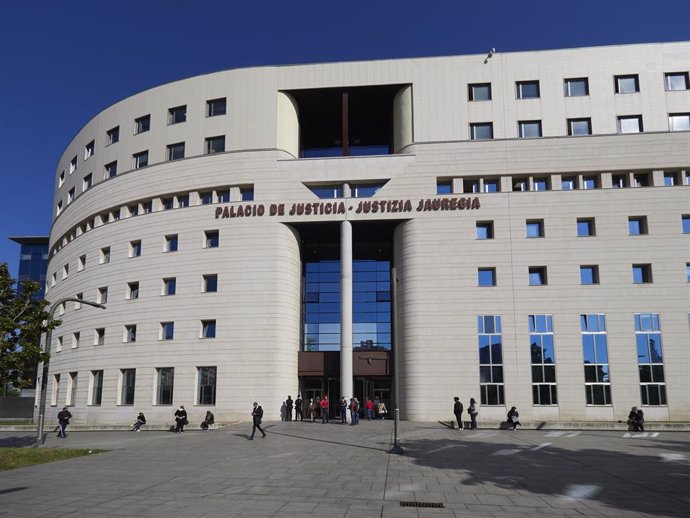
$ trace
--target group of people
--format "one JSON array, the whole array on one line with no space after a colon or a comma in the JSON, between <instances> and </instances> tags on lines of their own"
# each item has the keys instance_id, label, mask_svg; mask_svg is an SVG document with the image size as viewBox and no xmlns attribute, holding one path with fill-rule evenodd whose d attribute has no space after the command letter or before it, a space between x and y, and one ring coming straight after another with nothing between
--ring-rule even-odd
<instances>
[{"instance_id":1,"label":"group of people","mask_svg":"<svg viewBox=\"0 0 690 518\"><path fill-rule=\"evenodd\" d=\"M636 431L644 432L644 414L643 410L636 407L632 407L628 417L627 423L630 429Z\"/></svg>"},{"instance_id":2,"label":"group of people","mask_svg":"<svg viewBox=\"0 0 690 518\"><path fill-rule=\"evenodd\" d=\"M464 427L462 416L464 409L463 404L457 396L454 399L453 412L457 421L458 429L462 430ZM470 400L470 404L467 410L470 418L470 429L474 430L477 429L477 417L479 413L477 407L476 399L472 398ZM519 413L516 407L514 405L507 413L507 422L510 427L511 425L514 432L519 424L521 426L519 419Z\"/></svg>"},{"instance_id":3,"label":"group of people","mask_svg":"<svg viewBox=\"0 0 690 518\"><path fill-rule=\"evenodd\" d=\"M306 418L314 423L320 414L321 422L325 424L330 422L330 403L327 395L326 395L316 403L312 397L306 405ZM293 421L293 408L295 412L294 420L303 421L305 401L299 395L294 401L289 394L287 398L283 403L281 407L281 421ZM340 413L340 423L347 424L347 413L350 412L350 424L355 425L359 423L359 418L361 410L361 405L358 399L353 397L349 399L342 397L339 403ZM384 402L367 398L364 404L364 411L369 422L377 416L380 420L384 420L388 412L387 408Z\"/></svg>"}]
</instances>

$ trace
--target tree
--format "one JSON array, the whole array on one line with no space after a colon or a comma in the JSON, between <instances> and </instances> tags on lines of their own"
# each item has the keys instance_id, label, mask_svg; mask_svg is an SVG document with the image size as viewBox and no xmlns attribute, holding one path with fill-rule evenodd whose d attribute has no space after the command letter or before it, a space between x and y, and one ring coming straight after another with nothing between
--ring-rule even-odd
<instances>
[{"instance_id":1,"label":"tree","mask_svg":"<svg viewBox=\"0 0 690 518\"><path fill-rule=\"evenodd\" d=\"M44 300L37 300L31 297L40 289L38 282L32 281L25 281L21 283L21 289L15 289L15 280L10 276L7 264L0 262L0 387L5 388L10 383L16 387L30 386L32 379L25 379L23 373L34 371L39 363L48 359L48 353L41 352L40 340L42 334L60 325L59 321L48 322L49 314L46 310L48 302Z\"/></svg>"}]
</instances>

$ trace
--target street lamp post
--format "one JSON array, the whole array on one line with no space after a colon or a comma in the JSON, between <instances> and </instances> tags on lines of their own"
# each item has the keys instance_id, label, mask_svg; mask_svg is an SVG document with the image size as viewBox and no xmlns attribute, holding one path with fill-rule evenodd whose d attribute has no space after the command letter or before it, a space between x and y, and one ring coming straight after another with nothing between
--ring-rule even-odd
<instances>
[{"instance_id":1,"label":"street lamp post","mask_svg":"<svg viewBox=\"0 0 690 518\"><path fill-rule=\"evenodd\" d=\"M393 351L394 387L394 397L395 401L394 412L394 446L390 449L390 453L397 454L403 454L404 450L400 444L399 427L400 415L399 408L399 353L400 349L397 300L398 294L397 286L398 282L397 273L397 267L392 267L392 292L394 332L395 347Z\"/></svg>"},{"instance_id":2,"label":"street lamp post","mask_svg":"<svg viewBox=\"0 0 690 518\"><path fill-rule=\"evenodd\" d=\"M44 352L48 352L48 357L43 363L40 392L38 421L37 426L37 434L35 447L40 447L43 443L44 438L43 434L45 414L47 383L50 359L50 353L52 337L52 325L54 314L57 308L67 302L75 302L103 309L107 309L105 305L77 298L68 297L60 299L52 304L47 322L48 326L44 347Z\"/></svg>"}]
</instances>

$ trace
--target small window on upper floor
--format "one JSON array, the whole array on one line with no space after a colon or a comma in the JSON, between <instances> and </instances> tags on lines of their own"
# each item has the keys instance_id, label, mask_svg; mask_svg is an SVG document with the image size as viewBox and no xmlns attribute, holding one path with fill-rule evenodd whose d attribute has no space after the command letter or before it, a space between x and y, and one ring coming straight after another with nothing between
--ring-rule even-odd
<instances>
[{"instance_id":1,"label":"small window on upper floor","mask_svg":"<svg viewBox=\"0 0 690 518\"><path fill-rule=\"evenodd\" d=\"M641 284L652 283L652 269L651 264L632 264L633 284Z\"/></svg>"},{"instance_id":2,"label":"small window on upper floor","mask_svg":"<svg viewBox=\"0 0 690 518\"><path fill-rule=\"evenodd\" d=\"M633 216L628 218L629 226L629 235L644 235L648 234L647 220L646 216Z\"/></svg>"},{"instance_id":3,"label":"small window on upper floor","mask_svg":"<svg viewBox=\"0 0 690 518\"><path fill-rule=\"evenodd\" d=\"M59 176L58 187L59 188L64 184L65 178L65 171L63 170L60 174Z\"/></svg>"},{"instance_id":4,"label":"small window on upper floor","mask_svg":"<svg viewBox=\"0 0 690 518\"><path fill-rule=\"evenodd\" d=\"M588 96L589 94L588 78L571 78L567 79L564 79L564 95L567 97L571 97Z\"/></svg>"},{"instance_id":5,"label":"small window on upper floor","mask_svg":"<svg viewBox=\"0 0 690 518\"><path fill-rule=\"evenodd\" d=\"M567 120L568 130L568 136L575 136L590 135L592 134L591 125L591 118L575 118Z\"/></svg>"},{"instance_id":6,"label":"small window on upper floor","mask_svg":"<svg viewBox=\"0 0 690 518\"><path fill-rule=\"evenodd\" d=\"M240 196L242 201L253 201L254 199L254 191L253 187L241 187L240 190Z\"/></svg>"},{"instance_id":7,"label":"small window on upper floor","mask_svg":"<svg viewBox=\"0 0 690 518\"><path fill-rule=\"evenodd\" d=\"M476 178L463 178L463 192L468 194L473 193L480 193L480 179Z\"/></svg>"},{"instance_id":8,"label":"small window on upper floor","mask_svg":"<svg viewBox=\"0 0 690 518\"><path fill-rule=\"evenodd\" d=\"M201 329L200 338L216 338L216 320L201 320Z\"/></svg>"},{"instance_id":9,"label":"small window on upper floor","mask_svg":"<svg viewBox=\"0 0 690 518\"><path fill-rule=\"evenodd\" d=\"M624 188L628 187L627 175L625 174L616 174L612 175L612 187L615 188Z\"/></svg>"},{"instance_id":10,"label":"small window on upper floor","mask_svg":"<svg viewBox=\"0 0 690 518\"><path fill-rule=\"evenodd\" d=\"M540 98L540 88L538 79L533 81L516 81L516 98L519 99Z\"/></svg>"},{"instance_id":11,"label":"small window on upper floor","mask_svg":"<svg viewBox=\"0 0 690 518\"><path fill-rule=\"evenodd\" d=\"M469 101L484 101L491 100L492 96L491 83L479 83L475 84L468 84L468 95Z\"/></svg>"},{"instance_id":12,"label":"small window on upper floor","mask_svg":"<svg viewBox=\"0 0 690 518\"><path fill-rule=\"evenodd\" d=\"M87 174L83 179L82 186L82 192L86 191L92 187L92 181L93 177L92 173Z\"/></svg>"},{"instance_id":13,"label":"small window on upper floor","mask_svg":"<svg viewBox=\"0 0 690 518\"><path fill-rule=\"evenodd\" d=\"M478 282L478 286L483 287L496 286L496 269L492 267L484 268L479 267L478 270L478 276L477 278Z\"/></svg>"},{"instance_id":14,"label":"small window on upper floor","mask_svg":"<svg viewBox=\"0 0 690 518\"><path fill-rule=\"evenodd\" d=\"M139 298L139 281L134 281L136 282L131 282L127 283L126 298L128 300L135 300Z\"/></svg>"},{"instance_id":15,"label":"small window on upper floor","mask_svg":"<svg viewBox=\"0 0 690 518\"><path fill-rule=\"evenodd\" d=\"M685 72L679 72L665 73L665 89L668 91L679 91L686 90L690 89L690 84L688 71Z\"/></svg>"},{"instance_id":16,"label":"small window on upper floor","mask_svg":"<svg viewBox=\"0 0 690 518\"><path fill-rule=\"evenodd\" d=\"M150 130L150 115L146 115L135 119L135 123L134 134L139 134Z\"/></svg>"},{"instance_id":17,"label":"small window on upper floor","mask_svg":"<svg viewBox=\"0 0 690 518\"><path fill-rule=\"evenodd\" d=\"M627 116L618 116L617 120L618 124L618 133L622 134L635 133L639 133L643 132L642 115L629 115Z\"/></svg>"},{"instance_id":18,"label":"small window on upper floor","mask_svg":"<svg viewBox=\"0 0 690 518\"><path fill-rule=\"evenodd\" d=\"M452 194L452 180L438 180L437 178L437 194L441 195L444 194Z\"/></svg>"},{"instance_id":19,"label":"small window on upper floor","mask_svg":"<svg viewBox=\"0 0 690 518\"><path fill-rule=\"evenodd\" d=\"M518 138L535 138L542 137L542 128L541 121L537 120L532 121L518 121Z\"/></svg>"},{"instance_id":20,"label":"small window on upper floor","mask_svg":"<svg viewBox=\"0 0 690 518\"><path fill-rule=\"evenodd\" d=\"M146 150L141 152L132 154L133 160L132 168L137 169L142 168L148 166L148 150Z\"/></svg>"},{"instance_id":21,"label":"small window on upper floor","mask_svg":"<svg viewBox=\"0 0 690 518\"><path fill-rule=\"evenodd\" d=\"M686 131L690 130L690 113L673 113L669 115L669 131Z\"/></svg>"},{"instance_id":22,"label":"small window on upper floor","mask_svg":"<svg viewBox=\"0 0 690 518\"><path fill-rule=\"evenodd\" d=\"M172 197L168 197L164 198L161 198L161 202L162 210L172 210L174 207L174 198Z\"/></svg>"},{"instance_id":23,"label":"small window on upper floor","mask_svg":"<svg viewBox=\"0 0 690 518\"><path fill-rule=\"evenodd\" d=\"M562 177L561 186L562 184L562 190L576 190L577 188L577 181L575 177Z\"/></svg>"},{"instance_id":24,"label":"small window on upper floor","mask_svg":"<svg viewBox=\"0 0 690 518\"><path fill-rule=\"evenodd\" d=\"M225 151L225 135L205 138L205 153L208 154L220 153Z\"/></svg>"},{"instance_id":25,"label":"small window on upper floor","mask_svg":"<svg viewBox=\"0 0 690 518\"><path fill-rule=\"evenodd\" d=\"M373 197L385 183L370 183L366 184L351 184L351 197L356 198L366 198Z\"/></svg>"},{"instance_id":26,"label":"small window on upper floor","mask_svg":"<svg viewBox=\"0 0 690 518\"><path fill-rule=\"evenodd\" d=\"M308 187L310 191L314 193L319 199L334 199L343 197L343 189L342 184L334 184L332 185L324 185L312 186Z\"/></svg>"},{"instance_id":27,"label":"small window on upper floor","mask_svg":"<svg viewBox=\"0 0 690 518\"><path fill-rule=\"evenodd\" d=\"M182 105L168 109L168 125L171 125L186 122L187 118L187 109L186 105Z\"/></svg>"},{"instance_id":28,"label":"small window on upper floor","mask_svg":"<svg viewBox=\"0 0 690 518\"><path fill-rule=\"evenodd\" d=\"M84 153L84 160L86 160L92 156L94 155L95 149L95 142L96 141L92 140L85 146Z\"/></svg>"},{"instance_id":29,"label":"small window on upper floor","mask_svg":"<svg viewBox=\"0 0 690 518\"><path fill-rule=\"evenodd\" d=\"M690 234L690 215L682 215L682 232L685 234Z\"/></svg>"},{"instance_id":30,"label":"small window on upper floor","mask_svg":"<svg viewBox=\"0 0 690 518\"><path fill-rule=\"evenodd\" d=\"M677 172L665 172L664 175L664 186L674 186L679 184L678 176L679 176Z\"/></svg>"},{"instance_id":31,"label":"small window on upper floor","mask_svg":"<svg viewBox=\"0 0 690 518\"><path fill-rule=\"evenodd\" d=\"M206 116L211 117L223 115L226 115L226 111L227 105L226 98L219 98L215 99L206 101Z\"/></svg>"},{"instance_id":32,"label":"small window on upper floor","mask_svg":"<svg viewBox=\"0 0 690 518\"><path fill-rule=\"evenodd\" d=\"M86 265L86 254L82 254L84 255L79 256L78 261L78 265L77 270L80 271L84 270Z\"/></svg>"},{"instance_id":33,"label":"small window on upper floor","mask_svg":"<svg viewBox=\"0 0 690 518\"><path fill-rule=\"evenodd\" d=\"M211 191L204 191L206 192L201 192L199 193L200 201L202 205L212 204L213 202L213 192Z\"/></svg>"},{"instance_id":34,"label":"small window on upper floor","mask_svg":"<svg viewBox=\"0 0 690 518\"><path fill-rule=\"evenodd\" d=\"M202 276L202 292L205 293L218 292L218 274L207 274Z\"/></svg>"},{"instance_id":35,"label":"small window on upper floor","mask_svg":"<svg viewBox=\"0 0 690 518\"><path fill-rule=\"evenodd\" d=\"M162 281L162 293L161 291L162 296L172 296L176 294L176 277L171 277L169 278L163 278Z\"/></svg>"},{"instance_id":36,"label":"small window on upper floor","mask_svg":"<svg viewBox=\"0 0 690 518\"><path fill-rule=\"evenodd\" d=\"M526 238L542 238L545 236L544 231L544 219L539 219L535 220L526 220Z\"/></svg>"},{"instance_id":37,"label":"small window on upper floor","mask_svg":"<svg viewBox=\"0 0 690 518\"><path fill-rule=\"evenodd\" d=\"M105 264L110 262L110 253L111 255L110 247L104 247L100 249L99 264Z\"/></svg>"},{"instance_id":38,"label":"small window on upper floor","mask_svg":"<svg viewBox=\"0 0 690 518\"><path fill-rule=\"evenodd\" d=\"M485 193L492 193L501 191L500 190L499 178L489 178L483 180L483 186L481 191Z\"/></svg>"},{"instance_id":39,"label":"small window on upper floor","mask_svg":"<svg viewBox=\"0 0 690 518\"><path fill-rule=\"evenodd\" d=\"M633 182L632 187L649 187L651 183L650 179L650 175L647 173L633 173Z\"/></svg>"},{"instance_id":40,"label":"small window on upper floor","mask_svg":"<svg viewBox=\"0 0 690 518\"><path fill-rule=\"evenodd\" d=\"M68 192L67 203L68 205L74 201L75 197L75 187L72 187Z\"/></svg>"},{"instance_id":41,"label":"small window on upper floor","mask_svg":"<svg viewBox=\"0 0 690 518\"><path fill-rule=\"evenodd\" d=\"M97 289L96 302L100 304L106 304L108 300L108 287L101 287Z\"/></svg>"},{"instance_id":42,"label":"small window on upper floor","mask_svg":"<svg viewBox=\"0 0 690 518\"><path fill-rule=\"evenodd\" d=\"M480 123L470 123L469 127L470 129L470 140L489 140L493 139L493 122L482 122Z\"/></svg>"},{"instance_id":43,"label":"small window on upper floor","mask_svg":"<svg viewBox=\"0 0 690 518\"><path fill-rule=\"evenodd\" d=\"M139 208L138 204L135 203L135 204L127 206L127 210L129 214L130 217L138 216L139 212Z\"/></svg>"},{"instance_id":44,"label":"small window on upper floor","mask_svg":"<svg viewBox=\"0 0 690 518\"><path fill-rule=\"evenodd\" d=\"M129 256L130 258L137 257L141 256L142 250L142 244L141 240L132 240L134 241L130 241L129 248Z\"/></svg>"},{"instance_id":45,"label":"small window on upper floor","mask_svg":"<svg viewBox=\"0 0 690 518\"><path fill-rule=\"evenodd\" d=\"M494 239L494 225L493 221L476 221L476 239L480 240Z\"/></svg>"},{"instance_id":46,"label":"small window on upper floor","mask_svg":"<svg viewBox=\"0 0 690 518\"><path fill-rule=\"evenodd\" d=\"M118 142L119 140L119 126L117 126L107 131L106 136L106 146L108 146Z\"/></svg>"},{"instance_id":47,"label":"small window on upper floor","mask_svg":"<svg viewBox=\"0 0 690 518\"><path fill-rule=\"evenodd\" d=\"M599 270L597 265L584 265L580 267L581 285L590 285L599 284Z\"/></svg>"},{"instance_id":48,"label":"small window on upper floor","mask_svg":"<svg viewBox=\"0 0 690 518\"><path fill-rule=\"evenodd\" d=\"M176 160L184 158L185 154L185 143L183 142L167 145L166 150L166 160L171 161Z\"/></svg>"},{"instance_id":49,"label":"small window on upper floor","mask_svg":"<svg viewBox=\"0 0 690 518\"><path fill-rule=\"evenodd\" d=\"M204 232L205 237L204 248L215 248L219 246L219 230L213 230Z\"/></svg>"},{"instance_id":50,"label":"small window on upper floor","mask_svg":"<svg viewBox=\"0 0 690 518\"><path fill-rule=\"evenodd\" d=\"M533 179L533 190L536 191L545 191L550 190L549 187L549 178L547 177L537 177Z\"/></svg>"},{"instance_id":51,"label":"small window on upper floor","mask_svg":"<svg viewBox=\"0 0 690 518\"><path fill-rule=\"evenodd\" d=\"M166 235L165 237L164 252L176 252L178 249L178 234L172 234L170 235Z\"/></svg>"},{"instance_id":52,"label":"small window on upper floor","mask_svg":"<svg viewBox=\"0 0 690 518\"><path fill-rule=\"evenodd\" d=\"M77 156L74 156L72 160L70 161L69 170L69 174L71 175L77 168Z\"/></svg>"},{"instance_id":53,"label":"small window on upper floor","mask_svg":"<svg viewBox=\"0 0 690 518\"><path fill-rule=\"evenodd\" d=\"M547 266L530 266L528 269L529 286L538 286L547 285Z\"/></svg>"},{"instance_id":54,"label":"small window on upper floor","mask_svg":"<svg viewBox=\"0 0 690 518\"><path fill-rule=\"evenodd\" d=\"M189 197L188 193L183 195L178 195L176 196L177 200L177 206L181 208L188 207L189 205Z\"/></svg>"},{"instance_id":55,"label":"small window on upper floor","mask_svg":"<svg viewBox=\"0 0 690 518\"><path fill-rule=\"evenodd\" d=\"M114 178L117 174L117 161L114 161L104 165L104 179Z\"/></svg>"},{"instance_id":56,"label":"small window on upper floor","mask_svg":"<svg viewBox=\"0 0 690 518\"><path fill-rule=\"evenodd\" d=\"M512 190L515 192L527 192L530 190L529 181L528 177L513 177L512 180L513 186Z\"/></svg>"},{"instance_id":57,"label":"small window on upper floor","mask_svg":"<svg viewBox=\"0 0 690 518\"><path fill-rule=\"evenodd\" d=\"M63 203L61 199L57 204L56 207L56 216L58 216L61 214L63 207Z\"/></svg>"},{"instance_id":58,"label":"small window on upper floor","mask_svg":"<svg viewBox=\"0 0 690 518\"><path fill-rule=\"evenodd\" d=\"M153 205L152 201L148 201L142 202L142 210L143 214L147 214L152 213L153 209Z\"/></svg>"},{"instance_id":59,"label":"small window on upper floor","mask_svg":"<svg viewBox=\"0 0 690 518\"><path fill-rule=\"evenodd\" d=\"M591 237L596 235L595 222L594 218L577 218L577 237Z\"/></svg>"},{"instance_id":60,"label":"small window on upper floor","mask_svg":"<svg viewBox=\"0 0 690 518\"><path fill-rule=\"evenodd\" d=\"M599 188L599 178L595 175L588 176L583 176L582 187L585 190L591 190Z\"/></svg>"},{"instance_id":61,"label":"small window on upper floor","mask_svg":"<svg viewBox=\"0 0 690 518\"><path fill-rule=\"evenodd\" d=\"M228 203L230 200L230 189L218 189L216 192L216 203Z\"/></svg>"},{"instance_id":62,"label":"small window on upper floor","mask_svg":"<svg viewBox=\"0 0 690 518\"><path fill-rule=\"evenodd\" d=\"M615 93L620 94L635 93L640 91L639 84L639 79L637 73L632 75L618 75L614 77L615 87Z\"/></svg>"}]
</instances>

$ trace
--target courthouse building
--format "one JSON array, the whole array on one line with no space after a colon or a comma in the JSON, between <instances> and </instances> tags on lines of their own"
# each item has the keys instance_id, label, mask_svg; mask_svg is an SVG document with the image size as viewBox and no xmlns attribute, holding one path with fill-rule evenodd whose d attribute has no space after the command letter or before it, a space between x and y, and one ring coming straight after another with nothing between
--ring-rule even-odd
<instances>
[{"instance_id":1,"label":"courthouse building","mask_svg":"<svg viewBox=\"0 0 690 518\"><path fill-rule=\"evenodd\" d=\"M394 366L398 364L399 404L403 420L435 420L451 416L453 396L480 403L480 422L499 421L513 405L527 422L608 422L625 419L631 406L642 406L649 422L690 421L690 42L681 42L510 53L248 68L207 74L156 87L113 104L88 121L68 145L57 165L47 287L48 300L75 297L106 304L106 311L69 302L56 313L63 323L53 334L47 396L53 412L67 404L77 424L124 424L142 410L151 423L170 423L175 406L185 405L194 424L210 409L219 420L246 419L253 401L261 401L268 419L277 419L286 396L320 399L328 393L334 411L339 396L379 399L394 407Z\"/></svg>"}]
</instances>

